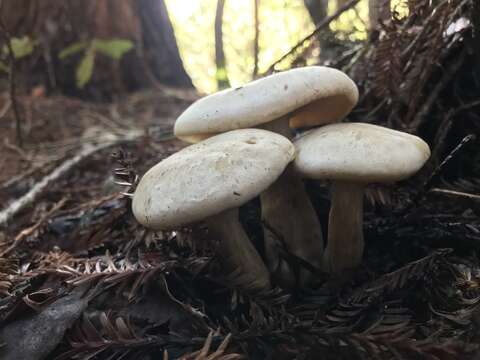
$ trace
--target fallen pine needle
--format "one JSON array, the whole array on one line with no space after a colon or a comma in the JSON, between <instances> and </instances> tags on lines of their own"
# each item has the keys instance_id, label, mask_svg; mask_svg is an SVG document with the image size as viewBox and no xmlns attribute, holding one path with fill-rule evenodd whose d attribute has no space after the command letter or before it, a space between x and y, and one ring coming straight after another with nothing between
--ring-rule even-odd
<instances>
[{"instance_id":1,"label":"fallen pine needle","mask_svg":"<svg viewBox=\"0 0 480 360\"><path fill-rule=\"evenodd\" d=\"M131 131L119 136L111 134L105 134L102 141L97 144L88 143L84 144L82 148L78 154L62 163L49 174L43 178L29 191L21 197L13 202L6 208L0 212L0 226L5 225L19 212L27 206L35 201L42 192L52 183L64 175L75 166L83 160L95 153L99 151L117 144L128 141L133 141L141 136L141 132L137 131Z\"/></svg>"}]
</instances>

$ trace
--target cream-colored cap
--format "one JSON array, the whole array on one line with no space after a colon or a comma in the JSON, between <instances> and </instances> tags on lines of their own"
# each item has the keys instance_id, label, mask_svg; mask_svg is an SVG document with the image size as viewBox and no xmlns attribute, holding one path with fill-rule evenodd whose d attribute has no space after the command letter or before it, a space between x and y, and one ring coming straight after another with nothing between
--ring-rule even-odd
<instances>
[{"instance_id":1,"label":"cream-colored cap","mask_svg":"<svg viewBox=\"0 0 480 360\"><path fill-rule=\"evenodd\" d=\"M372 182L388 182L401 180L407 178L417 172L424 164L430 156L429 146L417 136L379 126L362 123L342 123L333 124L309 131L295 142L297 154L294 164L295 168L304 178L341 180L367 183Z\"/></svg>"},{"instance_id":2,"label":"cream-colored cap","mask_svg":"<svg viewBox=\"0 0 480 360\"><path fill-rule=\"evenodd\" d=\"M352 80L344 73L333 68L318 66L309 66L290 70L278 73L256 80L241 87L227 89L202 98L193 104L182 113L175 123L174 132L177 137L188 142L196 142L216 134L236 129L255 127L277 119L288 114L293 116L290 122L292 127L303 127L314 126L338 121L348 114L358 101L358 89Z\"/></svg>"},{"instance_id":3,"label":"cream-colored cap","mask_svg":"<svg viewBox=\"0 0 480 360\"><path fill-rule=\"evenodd\" d=\"M280 175L288 163L293 160L295 153L293 144L283 136L262 129L242 129L221 134L185 148L165 159L153 167L143 176L134 194L132 207L134 215L138 221L146 227L158 230L170 229L207 218L228 209L240 206L253 198L270 186Z\"/></svg>"}]
</instances>

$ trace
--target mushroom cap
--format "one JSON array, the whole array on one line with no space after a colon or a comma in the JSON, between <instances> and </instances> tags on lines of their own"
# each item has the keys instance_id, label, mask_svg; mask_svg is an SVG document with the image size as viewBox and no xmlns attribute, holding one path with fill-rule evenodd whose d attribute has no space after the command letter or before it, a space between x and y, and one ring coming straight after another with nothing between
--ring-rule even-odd
<instances>
[{"instance_id":1,"label":"mushroom cap","mask_svg":"<svg viewBox=\"0 0 480 360\"><path fill-rule=\"evenodd\" d=\"M310 66L290 70L274 74L257 80L240 87L227 89L202 98L194 103L182 113L175 123L174 132L177 137L188 142L197 142L216 134L236 129L255 127L277 119L288 114L293 116L290 122L291 127L301 127L314 126L338 121L351 111L358 99L358 89L352 80L344 73L333 68L318 66Z\"/></svg>"},{"instance_id":2,"label":"mushroom cap","mask_svg":"<svg viewBox=\"0 0 480 360\"><path fill-rule=\"evenodd\" d=\"M270 186L280 175L288 163L293 160L295 153L294 145L283 136L262 129L244 129L224 133L187 147L163 160L152 168L142 177L134 194L132 206L134 216L144 226L157 230L166 230L195 222L217 214L225 210L240 206L253 198Z\"/></svg>"},{"instance_id":3,"label":"mushroom cap","mask_svg":"<svg viewBox=\"0 0 480 360\"><path fill-rule=\"evenodd\" d=\"M340 180L363 183L376 182L388 182L401 180L409 177L419 170L430 156L429 146L419 137L406 133L375 125L360 123L341 123L329 125L309 131L295 142L297 154L294 164L296 171L306 178Z\"/></svg>"}]
</instances>

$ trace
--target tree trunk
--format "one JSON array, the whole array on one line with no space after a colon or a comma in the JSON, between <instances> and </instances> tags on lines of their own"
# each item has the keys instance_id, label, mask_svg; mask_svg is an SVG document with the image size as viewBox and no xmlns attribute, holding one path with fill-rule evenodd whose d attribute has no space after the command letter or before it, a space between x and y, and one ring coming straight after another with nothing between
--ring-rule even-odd
<instances>
[{"instance_id":1,"label":"tree trunk","mask_svg":"<svg viewBox=\"0 0 480 360\"><path fill-rule=\"evenodd\" d=\"M58 91L65 94L101 100L109 99L116 93L124 91L132 91L160 84L184 87L193 87L192 82L184 69L164 0L27 0L3 1L2 14L8 28L13 37L28 36L36 42L34 53L19 61L19 77L24 80L19 84L27 89L40 84L51 91ZM60 60L59 53L70 45L82 42L89 44L98 39L109 41L113 39L129 40L134 44L134 48L123 55L119 61L96 51L92 76L86 86L82 90L76 85L75 74L86 51L84 50Z\"/></svg>"},{"instance_id":2,"label":"tree trunk","mask_svg":"<svg viewBox=\"0 0 480 360\"><path fill-rule=\"evenodd\" d=\"M217 2L214 28L215 36L215 53L216 71L216 75L217 85L219 90L226 88L230 86L226 66L226 61L224 52L223 41L223 15L225 3L225 0L218 0Z\"/></svg>"},{"instance_id":3,"label":"tree trunk","mask_svg":"<svg viewBox=\"0 0 480 360\"><path fill-rule=\"evenodd\" d=\"M149 62L156 79L163 83L187 87L193 87L191 80L184 68L179 52L174 32L164 0L140 0L137 4L142 19L144 51Z\"/></svg>"},{"instance_id":4,"label":"tree trunk","mask_svg":"<svg viewBox=\"0 0 480 360\"><path fill-rule=\"evenodd\" d=\"M313 23L316 25L320 23L327 15L328 5L328 0L304 0L305 7L306 7L308 11Z\"/></svg>"},{"instance_id":5,"label":"tree trunk","mask_svg":"<svg viewBox=\"0 0 480 360\"><path fill-rule=\"evenodd\" d=\"M369 16L370 28L371 30L378 29L380 23L390 19L391 15L390 4L390 0L369 0L368 4L369 8Z\"/></svg>"},{"instance_id":6,"label":"tree trunk","mask_svg":"<svg viewBox=\"0 0 480 360\"><path fill-rule=\"evenodd\" d=\"M254 66L252 76L254 79L257 77L259 70L259 43L260 31L259 16L259 12L260 0L253 0L254 2L254 39L253 48L254 62Z\"/></svg>"},{"instance_id":7,"label":"tree trunk","mask_svg":"<svg viewBox=\"0 0 480 360\"><path fill-rule=\"evenodd\" d=\"M327 17L328 13L328 0L304 0L305 7L307 8L309 15L316 27L320 23ZM331 51L334 40L334 35L331 31L329 26L326 26L319 34L318 39L320 46L321 51L320 56L321 59L327 59L332 57Z\"/></svg>"}]
</instances>

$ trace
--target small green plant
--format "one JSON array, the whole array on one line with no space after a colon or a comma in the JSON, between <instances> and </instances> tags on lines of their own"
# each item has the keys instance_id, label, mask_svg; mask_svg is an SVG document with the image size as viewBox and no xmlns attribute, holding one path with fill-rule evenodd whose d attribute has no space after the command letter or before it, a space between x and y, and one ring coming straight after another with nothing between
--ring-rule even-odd
<instances>
[{"instance_id":1,"label":"small green plant","mask_svg":"<svg viewBox=\"0 0 480 360\"><path fill-rule=\"evenodd\" d=\"M59 57L61 60L78 53L83 52L83 56L77 66L76 71L76 86L81 89L89 82L92 76L95 62L96 54L100 53L117 61L121 59L124 54L131 50L134 46L132 41L125 39L92 39L94 40L76 42L68 46L60 52Z\"/></svg>"},{"instance_id":2,"label":"small green plant","mask_svg":"<svg viewBox=\"0 0 480 360\"><path fill-rule=\"evenodd\" d=\"M24 37L18 38L14 37L10 39L10 46L12 50L14 59L17 60L26 57L32 53L35 47L35 43L32 39L27 36L22 36ZM4 60L0 60L0 70L8 74L10 70L5 60ZM2 59L7 59L8 57L9 47L5 44L1 50L1 55Z\"/></svg>"}]
</instances>

